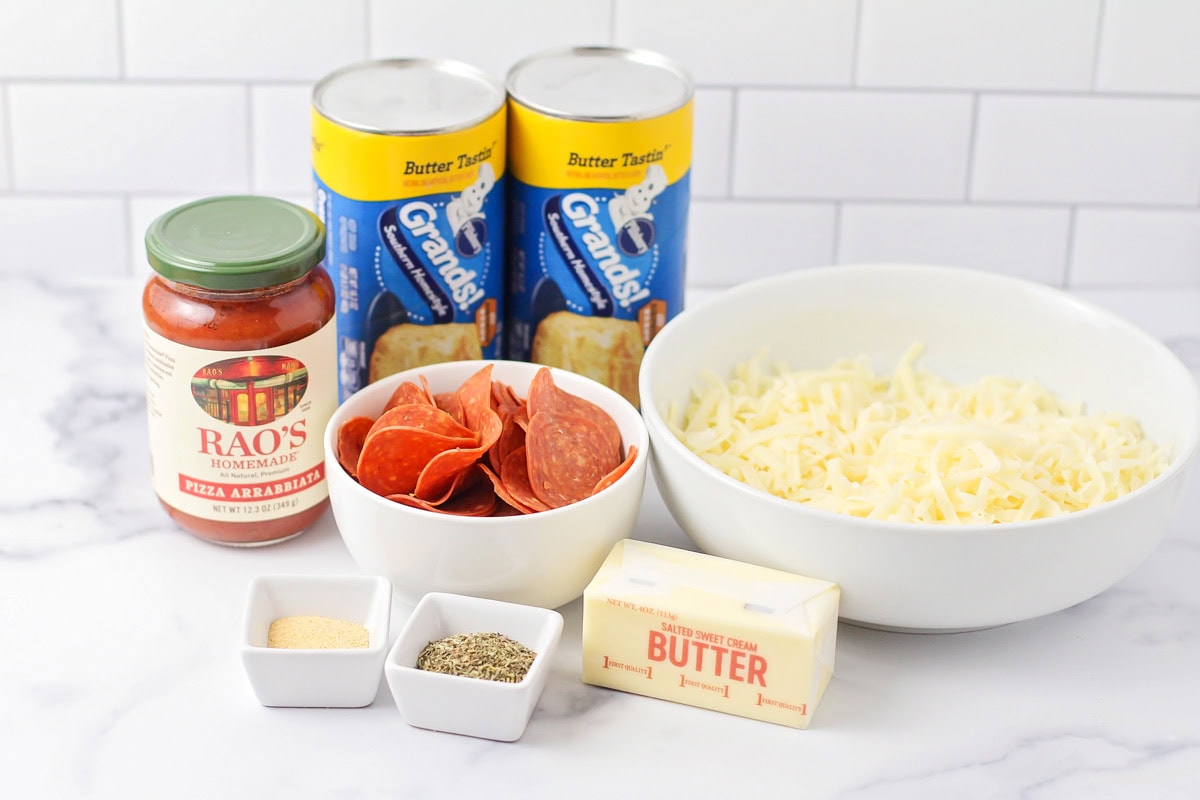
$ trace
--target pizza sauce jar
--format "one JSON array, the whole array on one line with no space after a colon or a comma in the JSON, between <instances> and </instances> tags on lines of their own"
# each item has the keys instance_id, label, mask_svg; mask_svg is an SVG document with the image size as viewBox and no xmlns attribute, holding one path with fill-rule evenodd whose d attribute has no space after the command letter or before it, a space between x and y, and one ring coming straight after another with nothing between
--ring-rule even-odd
<instances>
[{"instance_id":1,"label":"pizza sauce jar","mask_svg":"<svg viewBox=\"0 0 1200 800\"><path fill-rule=\"evenodd\" d=\"M227 545L250 546L277 542L299 534L322 514L327 504L322 433L338 401L334 288L321 263L325 245L324 227L312 213L291 203L263 196L212 197L176 208L153 221L145 236L148 261L154 270L143 291L148 415L153 487L174 522L203 539Z\"/></svg>"}]
</instances>

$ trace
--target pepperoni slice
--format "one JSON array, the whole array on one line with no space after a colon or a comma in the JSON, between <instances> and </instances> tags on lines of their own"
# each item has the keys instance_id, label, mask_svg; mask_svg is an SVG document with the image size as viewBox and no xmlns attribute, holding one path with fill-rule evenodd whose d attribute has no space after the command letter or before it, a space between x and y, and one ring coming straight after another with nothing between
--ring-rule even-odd
<instances>
[{"instance_id":1,"label":"pepperoni slice","mask_svg":"<svg viewBox=\"0 0 1200 800\"><path fill-rule=\"evenodd\" d=\"M483 425L482 418L487 415L494 414L492 407L491 381L492 365L490 363L467 379L457 391L458 396L463 408L466 427L479 432Z\"/></svg>"},{"instance_id":2,"label":"pepperoni slice","mask_svg":"<svg viewBox=\"0 0 1200 800\"><path fill-rule=\"evenodd\" d=\"M543 368L538 371L530 385L527 404L530 418L542 411L547 411L564 414L572 414L593 422L602 429L607 446L603 451L606 457L611 456L613 464L619 463L622 438L620 432L612 418L598 406L589 401L565 391L554 384L552 374L548 368Z\"/></svg>"},{"instance_id":3,"label":"pepperoni slice","mask_svg":"<svg viewBox=\"0 0 1200 800\"><path fill-rule=\"evenodd\" d=\"M572 414L544 411L531 414L526 443L529 479L534 492L548 507L557 508L587 497L600 480L618 464L620 460L609 453L610 444L602 427L589 419Z\"/></svg>"},{"instance_id":4,"label":"pepperoni slice","mask_svg":"<svg viewBox=\"0 0 1200 800\"><path fill-rule=\"evenodd\" d=\"M475 432L457 423L450 414L431 404L420 403L398 405L387 410L376 420L372 428L372 432L388 427L416 427L434 433L455 438L465 438L471 440L472 446L478 441Z\"/></svg>"},{"instance_id":5,"label":"pepperoni slice","mask_svg":"<svg viewBox=\"0 0 1200 800\"><path fill-rule=\"evenodd\" d=\"M437 507L437 511L462 516L488 516L492 514L497 505L497 496L490 481L482 478L469 478L466 482L468 488L464 491L456 493L452 498ZM478 470L473 470L471 475L478 476Z\"/></svg>"},{"instance_id":6,"label":"pepperoni slice","mask_svg":"<svg viewBox=\"0 0 1200 800\"><path fill-rule=\"evenodd\" d=\"M426 402L431 405L435 404L434 396L424 375L420 374L418 376L420 383Z\"/></svg>"},{"instance_id":7,"label":"pepperoni slice","mask_svg":"<svg viewBox=\"0 0 1200 800\"><path fill-rule=\"evenodd\" d=\"M470 470L496 442L501 432L500 418L493 413L482 418L485 429L480 432L480 443L475 447L447 450L436 455L429 461L421 472L413 492L415 496L427 500L442 496L462 474Z\"/></svg>"},{"instance_id":8,"label":"pepperoni slice","mask_svg":"<svg viewBox=\"0 0 1200 800\"><path fill-rule=\"evenodd\" d=\"M507 413L500 413L501 427L501 432L494 445L488 452L489 461L493 469L499 471L505 458L514 450L525 445L525 430L516 422L516 415L520 409L516 409Z\"/></svg>"},{"instance_id":9,"label":"pepperoni slice","mask_svg":"<svg viewBox=\"0 0 1200 800\"><path fill-rule=\"evenodd\" d=\"M492 399L493 406L498 408L504 404L507 400L508 396L503 383L498 381L492 381L491 385Z\"/></svg>"},{"instance_id":10,"label":"pepperoni slice","mask_svg":"<svg viewBox=\"0 0 1200 800\"><path fill-rule=\"evenodd\" d=\"M597 494L612 485L624 475L629 469L635 460L638 452L636 445L631 444L625 459L620 464L601 479L591 491L592 495Z\"/></svg>"},{"instance_id":11,"label":"pepperoni slice","mask_svg":"<svg viewBox=\"0 0 1200 800\"><path fill-rule=\"evenodd\" d=\"M413 427L390 426L374 429L365 441L357 466L357 477L364 488L381 495L413 492L423 467L438 453L457 447L474 445L473 439L455 438Z\"/></svg>"},{"instance_id":12,"label":"pepperoni slice","mask_svg":"<svg viewBox=\"0 0 1200 800\"><path fill-rule=\"evenodd\" d=\"M456 392L446 392L444 393L438 393L433 395L434 404L439 408L451 415L459 424L465 426L466 424L463 406Z\"/></svg>"},{"instance_id":13,"label":"pepperoni slice","mask_svg":"<svg viewBox=\"0 0 1200 800\"><path fill-rule=\"evenodd\" d=\"M399 405L414 404L430 404L423 389L413 382L403 382L397 386L388 400L384 408L385 411Z\"/></svg>"},{"instance_id":14,"label":"pepperoni slice","mask_svg":"<svg viewBox=\"0 0 1200 800\"><path fill-rule=\"evenodd\" d=\"M424 509L430 511L437 511L437 506L434 504L415 497L413 495L401 493L395 493L384 496L389 500L412 507Z\"/></svg>"},{"instance_id":15,"label":"pepperoni slice","mask_svg":"<svg viewBox=\"0 0 1200 800\"><path fill-rule=\"evenodd\" d=\"M512 452L504 461L500 475L503 484L508 493L516 502L516 507L523 507L535 511L545 511L551 508L534 493L530 480L530 476L527 465L527 449L523 447Z\"/></svg>"},{"instance_id":16,"label":"pepperoni slice","mask_svg":"<svg viewBox=\"0 0 1200 800\"><path fill-rule=\"evenodd\" d=\"M519 407L524 405L524 401L518 396L513 388L509 385L499 381L492 381L492 388L493 404L497 411L501 413L506 409Z\"/></svg>"},{"instance_id":17,"label":"pepperoni slice","mask_svg":"<svg viewBox=\"0 0 1200 800\"><path fill-rule=\"evenodd\" d=\"M444 503L451 499L464 485L470 474L469 469L465 469L451 476L450 483L443 488L440 494L435 494L431 491L429 486L425 486L425 493L422 493L422 477L419 475L416 486L411 495L416 498L436 506ZM428 471L428 464L421 472L422 476ZM435 460L444 453L434 457ZM444 451L448 453L457 451Z\"/></svg>"},{"instance_id":18,"label":"pepperoni slice","mask_svg":"<svg viewBox=\"0 0 1200 800\"><path fill-rule=\"evenodd\" d=\"M376 420L369 417L357 416L346 420L338 430L337 447L337 460L351 477L355 477L357 473L357 465L367 434Z\"/></svg>"},{"instance_id":19,"label":"pepperoni slice","mask_svg":"<svg viewBox=\"0 0 1200 800\"><path fill-rule=\"evenodd\" d=\"M432 503L410 494L398 493L386 496L389 500L413 507L436 512L460 516L487 516L492 515L497 506L497 497L489 481L477 478L473 479L469 477L465 482L469 486L465 491L457 493L442 503Z\"/></svg>"},{"instance_id":20,"label":"pepperoni slice","mask_svg":"<svg viewBox=\"0 0 1200 800\"><path fill-rule=\"evenodd\" d=\"M494 492L502 504L510 508L517 514L523 514L534 513L538 510L524 504L514 496L503 482L499 474L481 463L480 469L489 479L492 483Z\"/></svg>"}]
</instances>

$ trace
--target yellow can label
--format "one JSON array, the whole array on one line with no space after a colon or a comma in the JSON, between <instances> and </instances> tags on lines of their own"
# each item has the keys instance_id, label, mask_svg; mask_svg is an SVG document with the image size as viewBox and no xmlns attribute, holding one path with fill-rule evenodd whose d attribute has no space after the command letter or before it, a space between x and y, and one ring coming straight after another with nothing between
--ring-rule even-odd
<instances>
[{"instance_id":1,"label":"yellow can label","mask_svg":"<svg viewBox=\"0 0 1200 800\"><path fill-rule=\"evenodd\" d=\"M640 120L605 122L566 119L546 115L509 99L509 153L513 176L523 184L554 189L593 188L622 189L643 178L651 164L661 167L668 183L675 184L690 170L692 157L693 102L689 101L679 109L661 116Z\"/></svg>"},{"instance_id":2,"label":"yellow can label","mask_svg":"<svg viewBox=\"0 0 1200 800\"><path fill-rule=\"evenodd\" d=\"M388 201L446 192L460 192L477 180L481 165L489 164L496 180L504 174L506 161L505 139L506 109L502 106L492 116L478 125L455 131L424 135L392 135L354 130L328 119L312 109L312 154L314 173L328 188L347 198L362 201Z\"/></svg>"}]
</instances>

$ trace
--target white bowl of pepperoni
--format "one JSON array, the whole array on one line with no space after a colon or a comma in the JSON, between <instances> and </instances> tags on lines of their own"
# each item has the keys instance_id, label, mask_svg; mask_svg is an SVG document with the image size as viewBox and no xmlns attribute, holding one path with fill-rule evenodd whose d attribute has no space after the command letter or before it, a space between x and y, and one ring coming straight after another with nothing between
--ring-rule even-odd
<instances>
[{"instance_id":1,"label":"white bowl of pepperoni","mask_svg":"<svg viewBox=\"0 0 1200 800\"><path fill-rule=\"evenodd\" d=\"M397 592L414 602L430 591L448 592L554 609L579 597L615 542L631 535L640 508L648 459L649 437L638 410L612 390L581 375L528 363L496 360L449 362L420 367L383 378L352 395L334 412L325 434L327 477L334 520L351 555L365 572L390 577Z\"/></svg>"},{"instance_id":2,"label":"white bowl of pepperoni","mask_svg":"<svg viewBox=\"0 0 1200 800\"><path fill-rule=\"evenodd\" d=\"M842 587L841 619L889 629L947 631L995 626L1048 614L1087 600L1121 580L1147 558L1169 529L1200 444L1200 393L1189 369L1162 343L1115 315L1044 285L965 268L875 263L802 270L738 286L672 320L648 347L639 376L642 411L650 434L656 484L674 518L704 552L837 582Z\"/></svg>"}]
</instances>

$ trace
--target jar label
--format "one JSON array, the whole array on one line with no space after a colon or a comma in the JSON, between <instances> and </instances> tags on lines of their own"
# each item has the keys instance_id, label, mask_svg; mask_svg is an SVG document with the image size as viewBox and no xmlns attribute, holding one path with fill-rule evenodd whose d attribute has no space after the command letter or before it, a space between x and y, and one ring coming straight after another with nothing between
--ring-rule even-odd
<instances>
[{"instance_id":1,"label":"jar label","mask_svg":"<svg viewBox=\"0 0 1200 800\"><path fill-rule=\"evenodd\" d=\"M326 499L323 433L336 404L336 326L332 320L313 335L269 350L217 351L180 345L145 327L145 353L152 483L160 499L177 510L205 519L232 522L250 522L281 518L309 509Z\"/></svg>"}]
</instances>

